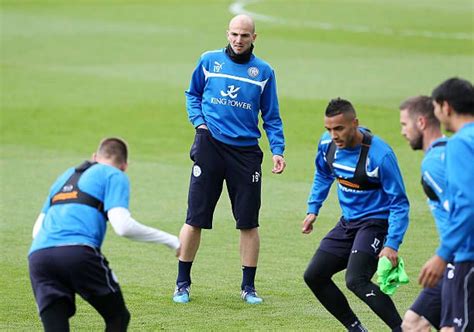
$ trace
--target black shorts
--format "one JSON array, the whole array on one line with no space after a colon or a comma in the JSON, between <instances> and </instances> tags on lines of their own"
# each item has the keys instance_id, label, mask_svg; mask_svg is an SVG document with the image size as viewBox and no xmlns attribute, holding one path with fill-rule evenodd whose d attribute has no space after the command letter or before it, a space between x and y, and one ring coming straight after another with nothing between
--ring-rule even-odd
<instances>
[{"instance_id":1,"label":"black shorts","mask_svg":"<svg viewBox=\"0 0 474 332\"><path fill-rule=\"evenodd\" d=\"M452 300L453 284L453 280L455 272L453 264L449 264L442 278L435 287L429 288L424 288L410 308L410 309L420 316L422 316L429 321L432 326L439 330L440 328L453 326L453 305Z\"/></svg>"},{"instance_id":2,"label":"black shorts","mask_svg":"<svg viewBox=\"0 0 474 332\"><path fill-rule=\"evenodd\" d=\"M99 250L88 246L75 245L73 246L62 246L43 249L31 253L28 258L30 278L39 313L60 298L66 299L70 302L72 310L71 317L75 311L75 294L77 293L87 301L91 297L109 295L107 294L120 292L120 288L116 278L112 271L108 266L108 262Z\"/></svg>"},{"instance_id":3,"label":"black shorts","mask_svg":"<svg viewBox=\"0 0 474 332\"><path fill-rule=\"evenodd\" d=\"M456 332L460 331L465 332L470 331L468 332L474 331L474 262L470 261L471 262L465 262L455 263L455 271L453 285L453 290L451 294L453 303L453 322L452 326L454 326Z\"/></svg>"},{"instance_id":4,"label":"black shorts","mask_svg":"<svg viewBox=\"0 0 474 332\"><path fill-rule=\"evenodd\" d=\"M381 219L373 219L359 220L348 222L342 217L341 218L334 228L322 239L319 249L345 259L348 259L351 253L359 251L367 253L377 257L383 246L388 229L388 221Z\"/></svg>"},{"instance_id":5,"label":"black shorts","mask_svg":"<svg viewBox=\"0 0 474 332\"><path fill-rule=\"evenodd\" d=\"M192 168L188 198L188 207L186 223L193 226L211 230L214 210L222 191L223 182L225 179L232 207L237 229L251 229L259 226L259 211L261 203L261 165L263 157L263 153L258 145L242 147L228 145L214 139L207 129L196 129L195 139L190 152L190 157L194 163Z\"/></svg>"}]
</instances>

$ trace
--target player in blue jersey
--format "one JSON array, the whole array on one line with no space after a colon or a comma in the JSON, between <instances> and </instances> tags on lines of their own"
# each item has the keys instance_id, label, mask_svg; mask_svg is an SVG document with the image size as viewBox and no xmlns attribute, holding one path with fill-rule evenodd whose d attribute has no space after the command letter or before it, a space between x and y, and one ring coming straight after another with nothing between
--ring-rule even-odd
<instances>
[{"instance_id":1,"label":"player in blue jersey","mask_svg":"<svg viewBox=\"0 0 474 332\"><path fill-rule=\"evenodd\" d=\"M201 229L212 229L213 214L225 180L236 224L236 228L240 230L240 251L243 274L241 286L241 296L244 301L253 304L261 303L262 299L256 293L254 284L259 250L259 212L261 201L261 165L263 154L257 142L261 135L258 126L259 114L263 120L263 127L269 140L274 166L272 172L276 174L282 173L285 167L283 155L285 145L279 109L274 71L268 64L253 54L253 43L256 38L254 21L248 15L238 15L230 21L227 33L228 44L225 48L204 53L200 58L192 76L189 88L186 92L186 103L189 120L196 129L196 134L190 153L193 163L188 199L187 219L180 232L182 248L179 260L177 281L173 301L180 303L188 303L191 283L191 267L200 244Z\"/></svg>"},{"instance_id":2,"label":"player in blue jersey","mask_svg":"<svg viewBox=\"0 0 474 332\"><path fill-rule=\"evenodd\" d=\"M454 254L455 270L452 295L453 307L453 325L456 331L474 331L474 192L473 188L474 178L473 166L474 162L474 88L471 82L458 78L450 78L433 90L432 95L436 116L444 126L446 130L455 133L448 141L446 148L446 195L443 205L448 211L448 226L441 236L441 242L435 254L422 268L419 279L420 283L426 287L431 287L436 284L442 275L449 260Z\"/></svg>"},{"instance_id":3,"label":"player in blue jersey","mask_svg":"<svg viewBox=\"0 0 474 332\"><path fill-rule=\"evenodd\" d=\"M33 228L33 239L28 258L31 283L39 312L45 331L69 331L69 318L75 314L75 294L78 294L94 307L104 319L107 331L126 331L131 316L126 307L118 281L100 250L105 234L108 220L117 234L134 240L164 244L173 249L179 254L179 242L177 237L156 229L141 224L132 218L129 209L129 181L124 172L127 168L127 145L123 140L116 138L107 138L102 141L93 157L93 162L87 161L75 168L70 168L55 181Z\"/></svg>"},{"instance_id":4,"label":"player in blue jersey","mask_svg":"<svg viewBox=\"0 0 474 332\"><path fill-rule=\"evenodd\" d=\"M377 268L378 257L385 256L396 266L398 259L398 250L408 225L409 204L395 155L390 147L378 137L373 135L367 130L360 127L355 110L349 101L338 98L330 101L326 109L324 122L327 131L320 139L315 162L316 168L313 185L309 196L307 215L303 222L302 231L305 235L311 233L323 202L326 198L333 182L337 180L337 190L342 216L336 226L324 238L304 273L304 280L322 305L350 331L367 331L350 307L345 296L332 280L334 274L347 268L345 278L347 287L364 302L394 331L401 331L402 320L389 296L381 292L378 286L370 282Z\"/></svg>"},{"instance_id":5,"label":"player in blue jersey","mask_svg":"<svg viewBox=\"0 0 474 332\"><path fill-rule=\"evenodd\" d=\"M405 100L400 106L400 115L401 133L407 140L413 150L423 150L425 154L421 166L421 176L423 188L428 198L428 203L436 224L439 234L443 234L447 226L448 213L443 207L445 191L445 150L447 139L442 134L439 120L435 117L432 99L427 96L417 96ZM402 326L404 332L415 331L431 331L431 326L438 330L445 331L452 331L452 313L450 296L455 267L449 263L449 268L435 287L429 287L424 289L410 308L405 314Z\"/></svg>"}]
</instances>

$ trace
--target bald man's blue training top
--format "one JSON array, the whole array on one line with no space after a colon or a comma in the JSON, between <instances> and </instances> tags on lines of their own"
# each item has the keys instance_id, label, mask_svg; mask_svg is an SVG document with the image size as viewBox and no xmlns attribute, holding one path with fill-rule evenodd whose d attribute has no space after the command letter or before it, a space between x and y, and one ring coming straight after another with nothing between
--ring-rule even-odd
<instances>
[{"instance_id":1,"label":"bald man's blue training top","mask_svg":"<svg viewBox=\"0 0 474 332\"><path fill-rule=\"evenodd\" d=\"M240 64L232 61L224 49L206 52L202 55L193 73L189 88L186 92L187 111L190 122L196 127L202 124L206 124L213 138L226 144L237 146L249 146L258 144L258 139L262 136L258 127L258 116L260 112L263 120L263 128L267 135L272 153L276 155L282 155L285 149L282 122L280 118L274 71L269 64L252 54L248 63Z\"/></svg>"}]
</instances>

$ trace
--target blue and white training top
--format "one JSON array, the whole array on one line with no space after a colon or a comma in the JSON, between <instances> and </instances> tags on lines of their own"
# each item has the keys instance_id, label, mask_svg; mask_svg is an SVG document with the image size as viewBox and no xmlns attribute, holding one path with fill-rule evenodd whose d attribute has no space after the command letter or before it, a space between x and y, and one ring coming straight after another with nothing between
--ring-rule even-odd
<instances>
[{"instance_id":1,"label":"blue and white training top","mask_svg":"<svg viewBox=\"0 0 474 332\"><path fill-rule=\"evenodd\" d=\"M449 211L448 226L441 238L441 242L440 246L437 250L437 254L447 262L454 253L454 261L459 262L474 261L474 191L473 187L474 181L474 121L465 125L454 135L449 139L446 148L446 194L447 200L444 205Z\"/></svg>"},{"instance_id":2,"label":"blue and white training top","mask_svg":"<svg viewBox=\"0 0 474 332\"><path fill-rule=\"evenodd\" d=\"M68 245L85 245L100 248L104 239L106 231L106 220L103 214L97 209L88 205L75 203L61 204L50 206L52 196L56 194L74 172L75 168L70 168L59 177L50 188L49 194L43 206L42 212L45 216L42 226L32 243L29 254L37 250L52 247ZM104 203L104 212L117 207L129 208L129 181L126 174L113 166L98 163L92 166L83 173L78 182L79 189L93 196Z\"/></svg>"},{"instance_id":3,"label":"blue and white training top","mask_svg":"<svg viewBox=\"0 0 474 332\"><path fill-rule=\"evenodd\" d=\"M439 236L441 237L446 231L448 224L448 214L446 210L443 206L445 199L446 192L445 185L445 156L447 137L441 137L433 142L426 151L421 166L421 172L423 181L431 188L433 193L436 195L437 199L427 199L428 204L435 221Z\"/></svg>"},{"instance_id":4,"label":"blue and white training top","mask_svg":"<svg viewBox=\"0 0 474 332\"><path fill-rule=\"evenodd\" d=\"M339 201L343 216L346 221L370 219L388 219L389 226L385 246L398 250L408 226L409 203L405 191L404 185L395 154L389 146L377 136L373 136L367 159L366 173L370 181L381 185L381 189L369 190L360 190L345 187L337 183ZM327 164L326 156L331 140L330 134L326 132L322 136L319 142L315 162L316 167L313 184L308 201L308 213L318 214L323 202L327 197L335 176L347 179L353 177L361 150L361 144L353 148L336 149L333 165L334 175Z\"/></svg>"},{"instance_id":5,"label":"blue and white training top","mask_svg":"<svg viewBox=\"0 0 474 332\"><path fill-rule=\"evenodd\" d=\"M258 117L260 110L263 121L263 126L269 141L271 150L274 155L283 155L285 147L282 122L280 117L274 72L270 65L252 54L248 63L240 64L232 61L224 49L203 53L192 75L189 89L185 92L188 116L194 127L204 124L209 128L212 137L226 144L238 146L248 146L258 144L258 140L261 136L258 126Z\"/></svg>"}]
</instances>

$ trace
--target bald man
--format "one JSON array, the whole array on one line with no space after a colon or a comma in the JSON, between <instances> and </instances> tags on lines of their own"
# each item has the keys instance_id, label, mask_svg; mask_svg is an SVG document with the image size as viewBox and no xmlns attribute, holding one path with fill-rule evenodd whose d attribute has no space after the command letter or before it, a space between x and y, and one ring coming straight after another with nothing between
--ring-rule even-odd
<instances>
[{"instance_id":1,"label":"bald man","mask_svg":"<svg viewBox=\"0 0 474 332\"><path fill-rule=\"evenodd\" d=\"M192 75L189 89L185 92L188 117L196 132L190 155L193 162L189 188L187 218L180 232L181 252L179 259L178 274L173 301L179 303L186 303L190 301L191 267L200 244L201 230L212 228L214 210L222 191L224 179L225 180L237 228L240 232L240 252L243 275L241 286L241 297L246 303L259 304L264 300L256 294L254 283L259 252L259 211L261 203L261 184L262 174L261 167L263 153L258 144L258 140L261 136L258 126L260 113L273 157L273 174L280 174L286 169L283 154L285 146L282 122L280 118L274 71L271 66L253 54L256 37L254 20L246 15L238 15L231 20L227 32L228 46L202 54ZM215 265L216 271L221 268Z\"/></svg>"}]
</instances>

